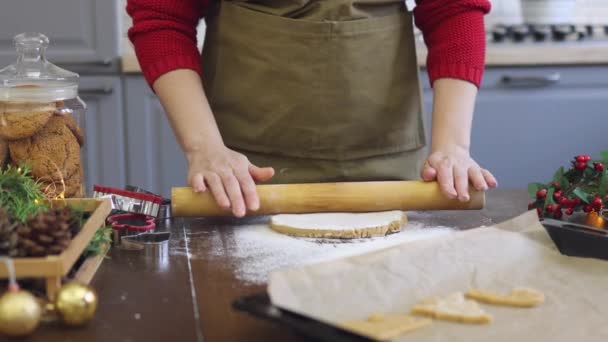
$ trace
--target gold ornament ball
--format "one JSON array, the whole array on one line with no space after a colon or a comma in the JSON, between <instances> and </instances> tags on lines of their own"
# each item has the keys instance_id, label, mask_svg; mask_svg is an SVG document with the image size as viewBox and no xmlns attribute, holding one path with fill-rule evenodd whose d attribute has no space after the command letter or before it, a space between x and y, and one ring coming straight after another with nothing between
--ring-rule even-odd
<instances>
[{"instance_id":1,"label":"gold ornament ball","mask_svg":"<svg viewBox=\"0 0 608 342\"><path fill-rule=\"evenodd\" d=\"M65 285L60 289L56 296L55 303L55 309L64 323L71 326L80 326L85 324L91 320L94 317L97 307L98 300L95 291L89 286L77 282L73 282Z\"/></svg>"},{"instance_id":2,"label":"gold ornament ball","mask_svg":"<svg viewBox=\"0 0 608 342\"><path fill-rule=\"evenodd\" d=\"M0 297L0 334L16 337L26 336L32 333L38 326L41 318L41 308L35 297L27 291L20 290L18 291L9 291Z\"/></svg>"}]
</instances>

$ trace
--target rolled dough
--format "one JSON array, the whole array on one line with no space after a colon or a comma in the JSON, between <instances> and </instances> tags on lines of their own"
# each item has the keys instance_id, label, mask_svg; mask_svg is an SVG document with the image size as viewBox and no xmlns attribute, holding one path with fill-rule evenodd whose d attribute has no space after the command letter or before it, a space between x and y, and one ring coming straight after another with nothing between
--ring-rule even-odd
<instances>
[{"instance_id":1,"label":"rolled dough","mask_svg":"<svg viewBox=\"0 0 608 342\"><path fill-rule=\"evenodd\" d=\"M492 291L477 289L471 289L467 291L466 296L471 299L484 303L498 305L521 307L527 308L536 306L543 303L545 301L545 297L543 293L537 290L530 288L519 287L514 289L508 294L503 294Z\"/></svg>"},{"instance_id":2,"label":"rolled dough","mask_svg":"<svg viewBox=\"0 0 608 342\"><path fill-rule=\"evenodd\" d=\"M407 223L407 216L401 211L387 211L385 212L363 213L329 213L307 214L283 214L272 217L270 224L271 229L284 234L295 236L317 238L335 238L344 239L365 238L378 236L382 236L400 231L402 226Z\"/></svg>"},{"instance_id":3,"label":"rolled dough","mask_svg":"<svg viewBox=\"0 0 608 342\"><path fill-rule=\"evenodd\" d=\"M340 326L346 330L352 331L357 334L365 336L378 341L387 341L411 331L423 328L432 324L431 319L414 317L410 315L402 314L397 314L383 315L375 314L370 316L367 320L343 322Z\"/></svg>"},{"instance_id":4,"label":"rolled dough","mask_svg":"<svg viewBox=\"0 0 608 342\"><path fill-rule=\"evenodd\" d=\"M450 295L445 298L430 298L414 306L412 310L412 314L418 314L428 316L440 320L444 320L472 324L486 324L492 322L492 317L481 308L478 303L470 299L466 299L463 293L458 292Z\"/></svg>"}]
</instances>

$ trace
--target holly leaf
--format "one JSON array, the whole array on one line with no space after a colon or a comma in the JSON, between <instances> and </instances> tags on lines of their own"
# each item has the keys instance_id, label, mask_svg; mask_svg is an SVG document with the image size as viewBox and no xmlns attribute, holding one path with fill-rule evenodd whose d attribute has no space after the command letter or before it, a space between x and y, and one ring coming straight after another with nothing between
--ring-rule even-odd
<instances>
[{"instance_id":1,"label":"holly leaf","mask_svg":"<svg viewBox=\"0 0 608 342\"><path fill-rule=\"evenodd\" d=\"M569 182L567 177L563 177L561 181L560 180L561 189L568 189L570 186L570 182Z\"/></svg>"},{"instance_id":2,"label":"holly leaf","mask_svg":"<svg viewBox=\"0 0 608 342\"><path fill-rule=\"evenodd\" d=\"M607 162L608 162L608 150L604 151L603 151L600 153L603 160Z\"/></svg>"},{"instance_id":3,"label":"holly leaf","mask_svg":"<svg viewBox=\"0 0 608 342\"><path fill-rule=\"evenodd\" d=\"M543 210L546 210L546 207L551 204L555 204L555 202L553 198L553 194L554 194L555 190L554 188L550 188L547 193L545 203L544 202Z\"/></svg>"},{"instance_id":4,"label":"holly leaf","mask_svg":"<svg viewBox=\"0 0 608 342\"><path fill-rule=\"evenodd\" d=\"M591 165L584 170L583 175L584 178L591 178L595 172Z\"/></svg>"},{"instance_id":5,"label":"holly leaf","mask_svg":"<svg viewBox=\"0 0 608 342\"><path fill-rule=\"evenodd\" d=\"M561 186L562 179L564 178L564 167L560 167L555 173L553 179L554 182L558 182Z\"/></svg>"},{"instance_id":6,"label":"holly leaf","mask_svg":"<svg viewBox=\"0 0 608 342\"><path fill-rule=\"evenodd\" d=\"M608 192L608 170L604 170L601 175L601 176L598 188L598 194L600 197L604 197Z\"/></svg>"},{"instance_id":7,"label":"holly leaf","mask_svg":"<svg viewBox=\"0 0 608 342\"><path fill-rule=\"evenodd\" d=\"M537 191L541 189L546 188L546 185L541 183L535 182L528 184L528 193L530 197L535 198L536 196Z\"/></svg>"},{"instance_id":8,"label":"holly leaf","mask_svg":"<svg viewBox=\"0 0 608 342\"><path fill-rule=\"evenodd\" d=\"M574 189L573 193L584 202L588 204L591 202L592 198L592 196L591 195L580 188L575 188L577 189Z\"/></svg>"},{"instance_id":9,"label":"holly leaf","mask_svg":"<svg viewBox=\"0 0 608 342\"><path fill-rule=\"evenodd\" d=\"M559 183L561 189L566 189L569 187L570 183L568 180L566 171L565 171L564 167L560 167L555 173L553 179L554 182Z\"/></svg>"}]
</instances>

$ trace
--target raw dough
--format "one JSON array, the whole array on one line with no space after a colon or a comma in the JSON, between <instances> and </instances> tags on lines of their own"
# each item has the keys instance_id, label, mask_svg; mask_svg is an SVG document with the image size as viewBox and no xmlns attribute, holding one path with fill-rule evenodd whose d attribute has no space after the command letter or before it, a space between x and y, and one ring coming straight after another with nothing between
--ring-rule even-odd
<instances>
[{"instance_id":1,"label":"raw dough","mask_svg":"<svg viewBox=\"0 0 608 342\"><path fill-rule=\"evenodd\" d=\"M411 313L429 316L440 320L444 320L474 324L486 324L492 322L492 317L481 308L478 303L472 300L466 299L463 293L459 292L450 295L445 298L430 298L414 306Z\"/></svg>"},{"instance_id":2,"label":"raw dough","mask_svg":"<svg viewBox=\"0 0 608 342\"><path fill-rule=\"evenodd\" d=\"M545 298L544 294L537 290L529 288L523 288L515 288L507 295L485 290L477 289L474 288L469 290L466 294L468 298L489 304L520 307L534 307L544 302Z\"/></svg>"},{"instance_id":3,"label":"raw dough","mask_svg":"<svg viewBox=\"0 0 608 342\"><path fill-rule=\"evenodd\" d=\"M382 236L400 231L402 226L407 222L407 216L401 211L388 211L386 212L362 213L329 213L307 214L283 214L272 217L270 227L274 230L284 234L295 236L318 238L336 238L345 239L362 238L378 236Z\"/></svg>"},{"instance_id":4,"label":"raw dough","mask_svg":"<svg viewBox=\"0 0 608 342\"><path fill-rule=\"evenodd\" d=\"M397 314L385 315L375 314L370 316L367 320L359 321L351 321L340 324L342 328L378 341L387 341L406 333L415 330L431 325L432 320L424 318L418 318L410 315L402 314Z\"/></svg>"}]
</instances>

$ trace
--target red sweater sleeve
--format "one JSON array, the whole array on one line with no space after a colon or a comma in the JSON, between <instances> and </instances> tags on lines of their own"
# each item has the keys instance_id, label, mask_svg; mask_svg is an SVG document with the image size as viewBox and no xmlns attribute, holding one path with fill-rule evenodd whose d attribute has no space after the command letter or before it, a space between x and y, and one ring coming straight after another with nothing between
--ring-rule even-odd
<instances>
[{"instance_id":1,"label":"red sweater sleeve","mask_svg":"<svg viewBox=\"0 0 608 342\"><path fill-rule=\"evenodd\" d=\"M159 76L170 71L178 69L191 69L201 74L200 59L200 53L197 46L196 33L196 28L205 11L209 7L210 0L128 0L126 10L133 20L133 25L128 32L129 37L134 46L135 50L142 71L150 87Z\"/></svg>"},{"instance_id":2,"label":"red sweater sleeve","mask_svg":"<svg viewBox=\"0 0 608 342\"><path fill-rule=\"evenodd\" d=\"M479 87L481 83L485 61L485 36L484 15L490 11L491 5L488 0L416 0L417 5L414 11L416 25L421 29L428 50L427 63L427 70L431 84L439 78L454 78L468 81Z\"/></svg>"}]
</instances>

